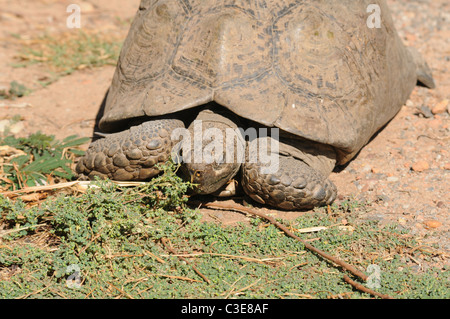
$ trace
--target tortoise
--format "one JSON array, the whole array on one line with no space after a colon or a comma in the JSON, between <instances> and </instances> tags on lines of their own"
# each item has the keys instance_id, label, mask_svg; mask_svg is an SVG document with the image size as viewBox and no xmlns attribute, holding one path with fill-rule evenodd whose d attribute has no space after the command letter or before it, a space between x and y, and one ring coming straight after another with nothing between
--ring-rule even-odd
<instances>
[{"instance_id":1,"label":"tortoise","mask_svg":"<svg viewBox=\"0 0 450 319\"><path fill-rule=\"evenodd\" d=\"M112 133L103 138L92 142L83 158L78 162L76 170L81 177L92 179L96 176L118 180L147 180L161 172L157 164L170 160L176 145L185 145L173 140L173 132L187 127L195 136L194 123L204 123L200 132L212 127L223 132L230 128L236 131L236 145L242 145L246 150L244 161L224 162L224 156L238 146L225 146L220 159L209 162L181 162L185 177L195 183L197 194L229 194L225 189L233 178L240 179L243 190L255 201L285 210L307 209L333 202L338 191L328 177L335 167L349 162L371 138L396 115L418 83L433 89L434 83L430 69L418 52L404 46L396 31L385 0L343 0L339 1L287 0L142 0L121 52L99 125L101 131ZM267 164L255 158L254 143L270 144L275 140L279 143L267 151L278 159L277 171L268 172ZM278 136L263 135L251 138L240 133L249 128L278 129ZM369 5L379 6L380 26L371 28L367 22L370 17ZM206 146L203 140L200 151Z\"/></svg>"}]
</instances>

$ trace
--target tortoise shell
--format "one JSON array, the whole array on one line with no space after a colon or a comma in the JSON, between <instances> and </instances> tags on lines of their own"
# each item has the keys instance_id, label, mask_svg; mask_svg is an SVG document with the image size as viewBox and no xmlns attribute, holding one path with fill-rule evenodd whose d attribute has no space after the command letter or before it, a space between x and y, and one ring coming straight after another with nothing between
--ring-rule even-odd
<instances>
[{"instance_id":1,"label":"tortoise shell","mask_svg":"<svg viewBox=\"0 0 450 319\"><path fill-rule=\"evenodd\" d=\"M99 127L106 131L114 130L116 122L143 116L150 117L170 114L214 101L242 117L324 144L332 145L338 152L338 162L342 164L350 159L368 142L372 135L394 117L408 97L416 84L416 68L411 55L396 33L389 10L384 0L343 0L337 1L309 0L142 0L122 49ZM374 4L380 6L380 28L371 28L367 22L371 14L367 9Z\"/></svg>"}]
</instances>

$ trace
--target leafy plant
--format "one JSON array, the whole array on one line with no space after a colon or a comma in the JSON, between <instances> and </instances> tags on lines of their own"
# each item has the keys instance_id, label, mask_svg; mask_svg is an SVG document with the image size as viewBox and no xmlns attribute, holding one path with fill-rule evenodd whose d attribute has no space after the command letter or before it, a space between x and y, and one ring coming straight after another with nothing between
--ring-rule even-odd
<instances>
[{"instance_id":1,"label":"leafy plant","mask_svg":"<svg viewBox=\"0 0 450 319\"><path fill-rule=\"evenodd\" d=\"M31 89L28 88L24 85L16 81L12 81L11 83L10 81L10 87L8 91L2 90L0 92L0 99L14 99L18 97L19 98L27 95L31 93Z\"/></svg>"},{"instance_id":2,"label":"leafy plant","mask_svg":"<svg viewBox=\"0 0 450 319\"><path fill-rule=\"evenodd\" d=\"M60 196L31 208L0 199L0 216L8 220L8 225L33 225L46 222L46 231L37 232L31 227L13 237L4 236L0 250L0 276L7 278L0 281L0 297L15 298L23 297L42 298L304 298L371 298L371 296L352 289L342 281L342 273L327 261L304 250L303 244L280 233L277 228L262 221L257 225L243 225L226 226L212 222L202 222L200 212L189 209L183 202L163 207L167 202L149 199L142 188L122 188L109 181L99 181L82 196ZM323 208L290 222L292 227L301 228L319 224L328 228L320 233L302 234L305 240L314 241L315 246L352 263L362 270L375 263L381 270L381 292L400 298L448 298L449 269L427 268L420 272L415 269L416 263L404 261L404 257L411 255L424 261L435 256L411 237L391 226L381 230L376 222L361 223L354 212L346 213L346 217L355 230L341 229ZM70 265L75 265L80 269L81 285L75 289L67 286ZM173 189L168 183L159 190L162 197L188 187L181 179L174 179ZM35 242L37 238L53 238L54 245L36 246L18 238L19 234L28 241ZM174 171L169 169L168 174L163 173L154 187L172 178ZM166 248L163 238L169 242L176 254ZM344 212L345 207L335 207L335 212ZM177 254L183 254L189 263L181 260ZM199 272L208 279L209 284L199 276Z\"/></svg>"},{"instance_id":3,"label":"leafy plant","mask_svg":"<svg viewBox=\"0 0 450 319\"><path fill-rule=\"evenodd\" d=\"M71 168L72 160L75 155L82 155L83 152L75 148L85 143L90 139L86 138L79 138L76 136L70 136L61 141L57 141L53 135L51 136L38 132L26 138L21 137L17 138L11 135L6 136L0 140L0 145L7 145L16 150L20 150L22 155L7 157L7 161L0 164L2 178L0 186L15 189L27 186L33 186L42 185L48 182L48 177L57 177L68 180L72 178L74 174Z\"/></svg>"}]
</instances>

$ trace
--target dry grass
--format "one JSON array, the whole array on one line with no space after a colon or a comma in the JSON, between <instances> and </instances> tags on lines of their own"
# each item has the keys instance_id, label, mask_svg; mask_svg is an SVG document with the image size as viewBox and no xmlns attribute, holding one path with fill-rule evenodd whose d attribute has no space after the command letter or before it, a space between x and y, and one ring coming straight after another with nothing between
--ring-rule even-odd
<instances>
[{"instance_id":1,"label":"dry grass","mask_svg":"<svg viewBox=\"0 0 450 319\"><path fill-rule=\"evenodd\" d=\"M100 34L87 30L89 31L67 32L58 34L46 35L41 37L30 39L17 39L18 43L22 48L16 56L17 62L15 67L25 67L32 64L44 64L50 71L60 75L69 74L77 70L81 70L86 68L99 67L106 65L116 65L124 35L112 34Z\"/></svg>"}]
</instances>

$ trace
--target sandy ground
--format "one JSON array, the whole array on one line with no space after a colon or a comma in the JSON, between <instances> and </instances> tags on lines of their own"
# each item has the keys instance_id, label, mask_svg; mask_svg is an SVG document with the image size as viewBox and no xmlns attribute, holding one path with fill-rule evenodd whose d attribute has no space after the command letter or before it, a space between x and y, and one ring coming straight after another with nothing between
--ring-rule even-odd
<instances>
[{"instance_id":1,"label":"sandy ground","mask_svg":"<svg viewBox=\"0 0 450 319\"><path fill-rule=\"evenodd\" d=\"M450 209L449 110L445 100L450 98L450 80L448 76L450 63L450 3L446 0L429 0L415 1L399 0L389 2L399 33L406 44L417 48L426 58L433 71L437 87L434 91L417 86L406 104L392 122L371 141L350 164L337 170L330 177L339 189L339 200L354 199L370 202L370 211L360 218L380 220L382 224L395 222L419 236L428 244L435 243L444 251L450 251L449 229L450 221L448 214ZM38 82L50 76L45 65L34 65L23 68L13 68L23 42L16 39L32 39L45 34L51 35L71 31L66 28L67 6L74 1L50 0L0 0L0 88L8 88L11 81L18 81L34 91L29 95L13 101L0 100L0 120L10 118L19 113L23 119L19 134L24 135L38 131L64 138L69 135L91 136L97 112L114 73L114 66L80 70L61 78L45 88ZM130 21L138 8L139 0L93 0L89 1L76 1L82 9L82 29L112 33L125 38ZM206 214L226 224L245 218L239 214L204 210ZM276 217L293 218L298 213L288 212L275 212ZM25 108L14 107L24 103L30 104Z\"/></svg>"}]
</instances>

